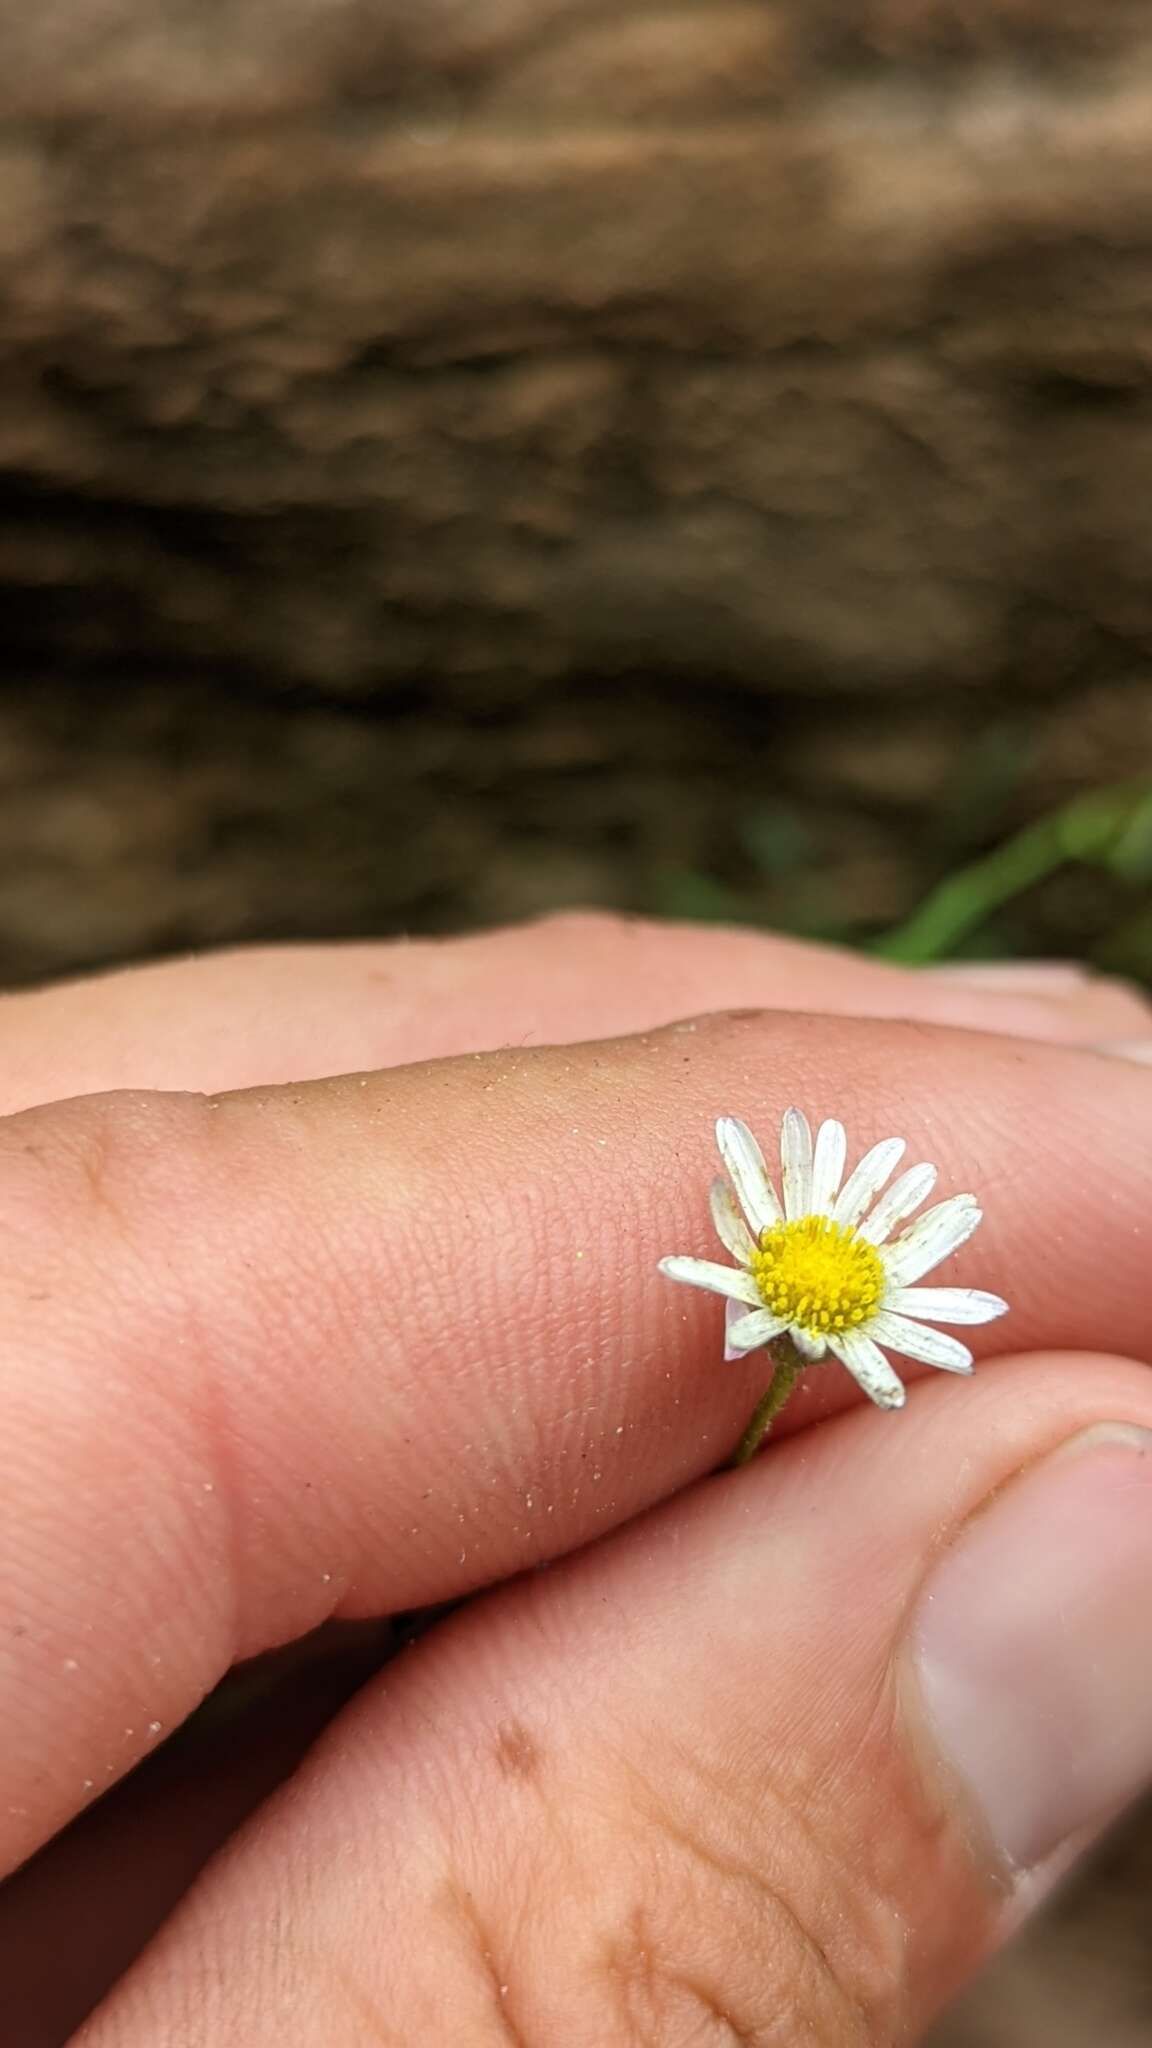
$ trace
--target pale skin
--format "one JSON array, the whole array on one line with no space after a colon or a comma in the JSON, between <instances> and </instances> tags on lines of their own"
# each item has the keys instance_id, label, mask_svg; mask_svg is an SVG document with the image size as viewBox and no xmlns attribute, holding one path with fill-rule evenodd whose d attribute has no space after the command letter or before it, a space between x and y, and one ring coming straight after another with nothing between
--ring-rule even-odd
<instances>
[{"instance_id":1,"label":"pale skin","mask_svg":"<svg viewBox=\"0 0 1152 2048\"><path fill-rule=\"evenodd\" d=\"M997 978L920 975L760 935L581 918L442 944L293 948L218 956L5 999L0 1005L0 1393L6 1472L0 1499L0 1862L0 1976L20 2048L367 2048L370 2043L586 2048L807 2041L863 2048L914 2038L1010 1928L1002 1877L959 1790L935 1770L890 1678L901 1619L929 1552L1014 1473L1081 1428L1112 1420L1152 1427L1145 1163L1152 1152L1152 1073L1095 1048L1150 1036L1149 1008L1134 991L1066 969L1019 969ZM721 1364L721 1308L661 1280L655 1262L667 1250L713 1251L706 1211L717 1113L770 1132L793 1099L871 1140L897 1129L941 1168L941 1189L976 1187L988 1220L955 1272L1012 1300L1011 1323L972 1333L978 1377L920 1376L902 1415L874 1412L835 1366L807 1374L755 1465L717 1477L763 1388L763 1359ZM303 1757L297 1754L377 1652L357 1634L350 1668L314 1659L295 1689L205 1733L146 1785L95 1803L244 1660L313 1632L481 1592L368 1681ZM228 1843L156 1935L157 1908L225 1837ZM239 1818L292 1765L288 1784L246 1825Z\"/></svg>"}]
</instances>

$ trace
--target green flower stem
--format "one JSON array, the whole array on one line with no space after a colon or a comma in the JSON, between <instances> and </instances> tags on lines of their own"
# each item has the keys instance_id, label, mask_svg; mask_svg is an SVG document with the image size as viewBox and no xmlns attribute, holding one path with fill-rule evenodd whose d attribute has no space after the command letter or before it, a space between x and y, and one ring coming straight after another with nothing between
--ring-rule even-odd
<instances>
[{"instance_id":1,"label":"green flower stem","mask_svg":"<svg viewBox=\"0 0 1152 2048\"><path fill-rule=\"evenodd\" d=\"M760 1448L770 1429L772 1422L782 1409L791 1394L805 1362L789 1339L781 1338L770 1348L775 1359L775 1369L769 1387L756 1408L731 1462L733 1467L739 1467L749 1462Z\"/></svg>"},{"instance_id":2,"label":"green flower stem","mask_svg":"<svg viewBox=\"0 0 1152 2048\"><path fill-rule=\"evenodd\" d=\"M1152 853L1152 787L1144 781L1083 793L1058 810L1035 821L990 853L945 879L906 922L880 940L874 949L888 959L919 965L948 957L999 909L1067 863L1101 864L1123 878L1146 879Z\"/></svg>"}]
</instances>

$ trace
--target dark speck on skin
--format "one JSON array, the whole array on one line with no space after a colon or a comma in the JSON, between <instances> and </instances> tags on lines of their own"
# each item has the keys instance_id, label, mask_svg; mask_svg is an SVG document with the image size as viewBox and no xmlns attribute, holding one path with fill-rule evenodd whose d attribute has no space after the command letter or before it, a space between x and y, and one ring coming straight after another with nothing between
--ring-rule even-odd
<instances>
[{"instance_id":1,"label":"dark speck on skin","mask_svg":"<svg viewBox=\"0 0 1152 2048\"><path fill-rule=\"evenodd\" d=\"M497 1732L495 1747L496 1760L503 1774L508 1777L529 1780L538 1775L541 1763L541 1754L538 1744L527 1728L520 1722L512 1720L501 1724Z\"/></svg>"}]
</instances>

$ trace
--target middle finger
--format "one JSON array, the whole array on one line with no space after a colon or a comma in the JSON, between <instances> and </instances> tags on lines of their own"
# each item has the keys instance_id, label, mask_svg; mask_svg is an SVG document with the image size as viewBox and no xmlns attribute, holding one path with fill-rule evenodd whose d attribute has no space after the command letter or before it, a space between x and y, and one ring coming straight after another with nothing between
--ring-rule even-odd
<instances>
[{"instance_id":1,"label":"middle finger","mask_svg":"<svg viewBox=\"0 0 1152 2048\"><path fill-rule=\"evenodd\" d=\"M0 1114L58 1098L125 1087L219 1090L314 1078L511 1045L564 1044L625 1034L719 1008L749 1007L914 1020L1072 1044L1152 1036L1152 1010L1134 990L1070 966L1019 963L1009 970L922 972L824 946L745 929L660 923L585 912L455 940L252 948L228 951L72 982L0 999Z\"/></svg>"}]
</instances>

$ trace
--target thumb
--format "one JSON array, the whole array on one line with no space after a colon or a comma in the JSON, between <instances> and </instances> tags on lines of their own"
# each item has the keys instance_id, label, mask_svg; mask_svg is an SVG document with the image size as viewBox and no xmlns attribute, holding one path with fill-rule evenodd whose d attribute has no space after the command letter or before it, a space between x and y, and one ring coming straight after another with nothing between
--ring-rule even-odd
<instances>
[{"instance_id":1,"label":"thumb","mask_svg":"<svg viewBox=\"0 0 1152 2048\"><path fill-rule=\"evenodd\" d=\"M475 1604L414 1651L339 1720L291 1791L201 1882L158 1944L82 2039L93 2048L154 2040L272 2048L288 2011L299 2048L334 2040L334 1986L353 2040L721 2044L774 2048L801 2042L870 2048L914 2038L1151 1770L1152 1383L1138 1367L1105 1358L1037 1357L1007 1363L972 1386L937 1381L916 1387L903 1421L859 1410L778 1444L749 1470L702 1483L574 1560ZM308 1862L327 1843L321 1883Z\"/></svg>"}]
</instances>

